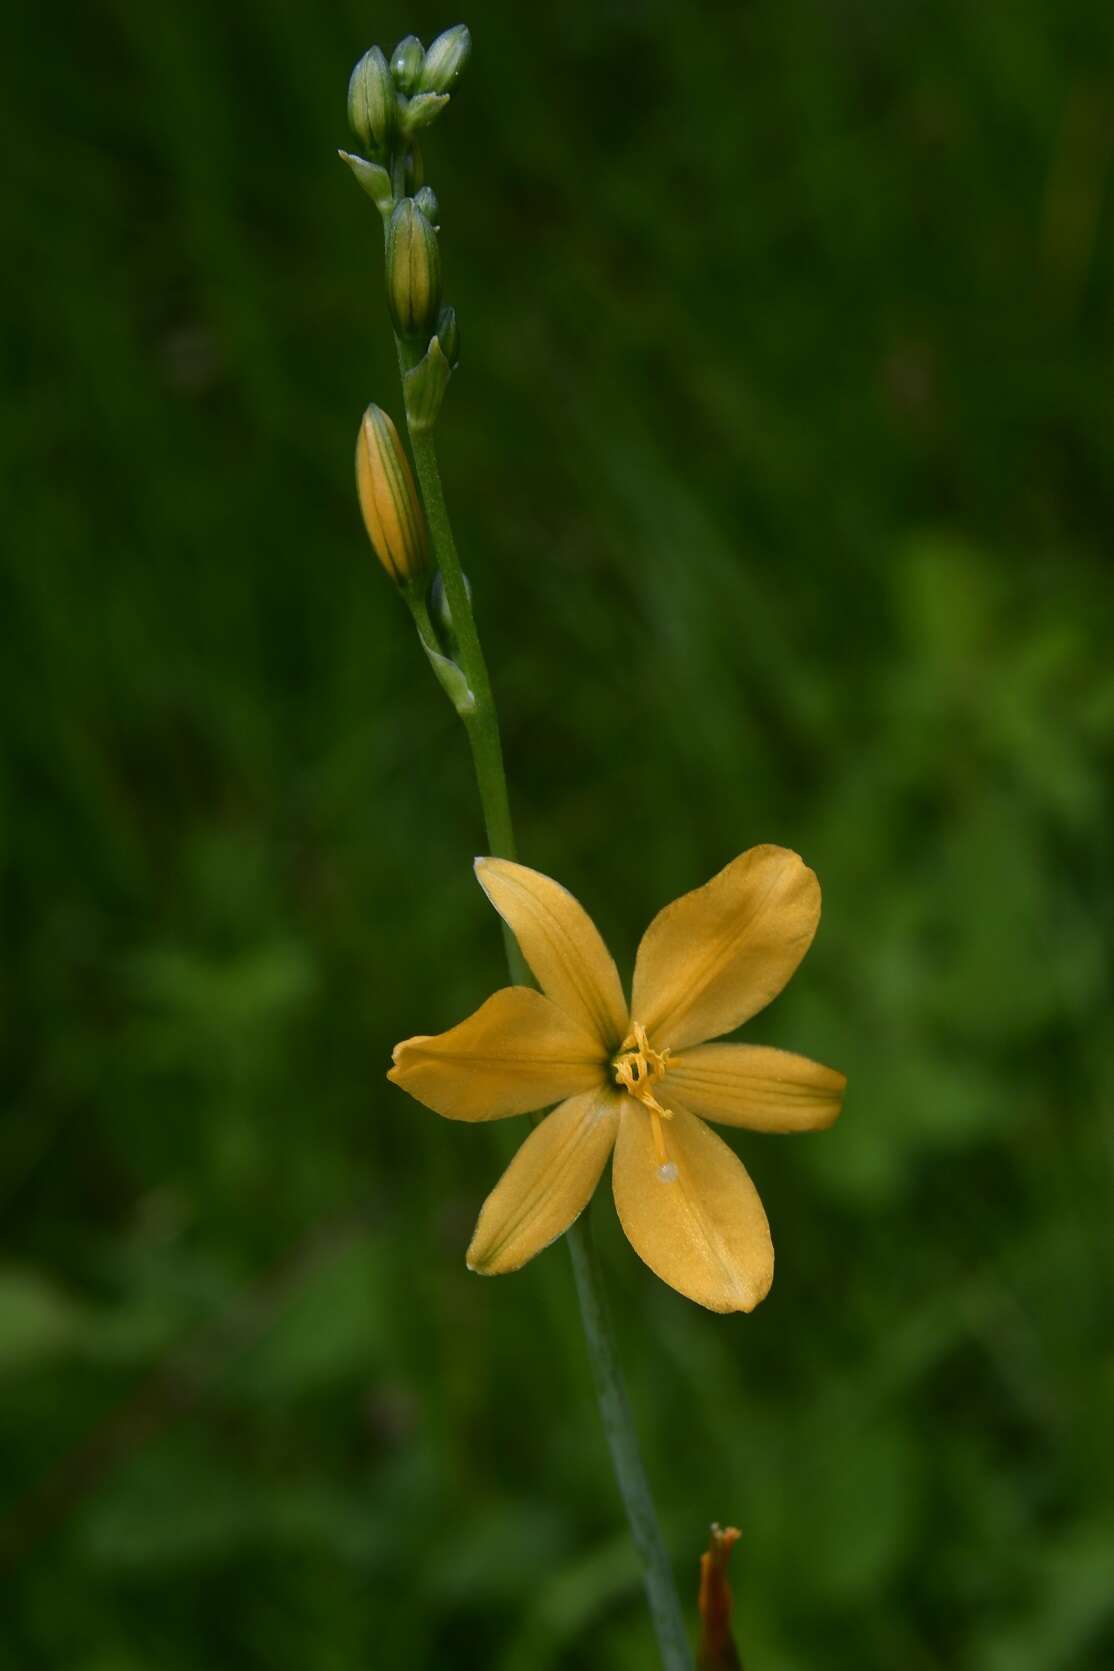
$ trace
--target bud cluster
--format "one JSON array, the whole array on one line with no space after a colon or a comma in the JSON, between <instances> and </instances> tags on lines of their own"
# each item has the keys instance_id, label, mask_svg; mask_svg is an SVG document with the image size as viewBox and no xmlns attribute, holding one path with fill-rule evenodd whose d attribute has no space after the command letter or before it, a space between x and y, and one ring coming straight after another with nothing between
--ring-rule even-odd
<instances>
[{"instance_id":1,"label":"bud cluster","mask_svg":"<svg viewBox=\"0 0 1114 1671\"><path fill-rule=\"evenodd\" d=\"M459 360L459 330L454 309L443 302L437 195L426 183L417 137L440 115L467 61L471 44L468 28L460 24L443 32L426 51L418 37L408 34L388 55L378 46L369 47L354 68L348 87L348 115L367 155L339 153L381 214L384 228L386 299L399 347L407 425L419 465L421 438L434 424L449 380ZM433 670L462 716L472 711L476 700L461 669L445 650L453 635L443 622L439 632L429 619L426 601L431 555L429 531L410 460L392 418L374 403L363 415L356 444L356 486L365 528L377 558L404 595Z\"/></svg>"},{"instance_id":2,"label":"bud cluster","mask_svg":"<svg viewBox=\"0 0 1114 1671\"><path fill-rule=\"evenodd\" d=\"M416 137L440 115L465 66L472 46L469 29L461 23L442 32L427 49L414 34L403 37L388 57L378 45L369 48L354 67L348 87L348 118L368 155L340 154L365 192L376 204L384 221L386 290L389 313L409 367L406 373L406 406L410 428L428 428L435 420L446 386L459 357L459 334L454 310L443 306L437 196L423 181L424 170Z\"/></svg>"},{"instance_id":3,"label":"bud cluster","mask_svg":"<svg viewBox=\"0 0 1114 1671\"><path fill-rule=\"evenodd\" d=\"M388 59L379 46L370 47L353 69L348 88L348 113L351 126L376 164L389 166L396 153L403 152L414 135L431 124L445 107L470 55L471 39L468 28L461 23L443 32L426 51L417 36L409 35L399 42Z\"/></svg>"}]
</instances>

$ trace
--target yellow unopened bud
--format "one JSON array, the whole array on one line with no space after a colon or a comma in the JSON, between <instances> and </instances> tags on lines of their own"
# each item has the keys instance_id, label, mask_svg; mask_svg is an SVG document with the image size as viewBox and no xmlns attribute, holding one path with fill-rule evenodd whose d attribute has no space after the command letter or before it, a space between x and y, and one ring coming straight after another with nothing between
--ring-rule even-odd
<instances>
[{"instance_id":1,"label":"yellow unopened bud","mask_svg":"<svg viewBox=\"0 0 1114 1671\"><path fill-rule=\"evenodd\" d=\"M419 577L427 566L428 538L426 525L410 464L392 419L384 410L373 404L368 406L361 424L356 447L356 483L363 520L376 555L394 581L403 586Z\"/></svg>"}]
</instances>

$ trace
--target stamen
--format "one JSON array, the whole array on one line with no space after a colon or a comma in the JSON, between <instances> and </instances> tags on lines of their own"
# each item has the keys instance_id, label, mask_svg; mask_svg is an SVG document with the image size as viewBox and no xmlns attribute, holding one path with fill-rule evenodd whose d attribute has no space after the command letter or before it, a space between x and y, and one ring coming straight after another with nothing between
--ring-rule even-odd
<instances>
[{"instance_id":1,"label":"stamen","mask_svg":"<svg viewBox=\"0 0 1114 1671\"><path fill-rule=\"evenodd\" d=\"M670 1063L671 1050L656 1051L650 1044L644 1024L634 1023L631 1031L624 1040L621 1052L612 1062L616 1081L635 1099L642 1103L654 1117L656 1134L660 1143L660 1119L672 1119L672 1111L658 1101L650 1088L665 1077ZM662 1160L665 1165L664 1150Z\"/></svg>"}]
</instances>

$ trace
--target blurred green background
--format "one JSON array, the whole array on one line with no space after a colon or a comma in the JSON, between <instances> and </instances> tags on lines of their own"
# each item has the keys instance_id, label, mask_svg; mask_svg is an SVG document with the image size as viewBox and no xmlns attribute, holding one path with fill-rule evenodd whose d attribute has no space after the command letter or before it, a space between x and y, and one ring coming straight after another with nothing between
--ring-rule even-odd
<instances>
[{"instance_id":1,"label":"blurred green background","mask_svg":"<svg viewBox=\"0 0 1114 1671\"><path fill-rule=\"evenodd\" d=\"M750 1671L1051 1671L1114 1665L1114 1415L1111 1011L1114 451L1109 3L758 0L744 5L569 0L554 10L473 0L474 61L426 149L465 353L440 425L445 478L501 702L522 854L582 898L627 966L650 914L756 841L796 846L822 877L826 920L799 978L747 1035L834 1062L852 1079L845 1119L822 1138L737 1138L768 1205L779 1256L774 1293L752 1318L717 1319L677 1298L636 1261L601 1190L594 1212L650 1468L688 1604L710 1519L743 1527L734 1574ZM378 218L341 165L347 71L366 45L457 21L430 6L114 0L83 10L25 6L7 35L6 502L0 672L4 1109L0 1130L0 1519L3 1671L347 1671L377 1667L645 1671L655 1656L598 1428L564 1249L494 1283L469 1276L462 1259L475 1211L519 1133L442 1123L383 1082L392 1041L458 1020L503 979L499 933L469 869L483 842L463 739L359 527L350 465L358 415L371 397L402 415L382 297Z\"/></svg>"}]
</instances>

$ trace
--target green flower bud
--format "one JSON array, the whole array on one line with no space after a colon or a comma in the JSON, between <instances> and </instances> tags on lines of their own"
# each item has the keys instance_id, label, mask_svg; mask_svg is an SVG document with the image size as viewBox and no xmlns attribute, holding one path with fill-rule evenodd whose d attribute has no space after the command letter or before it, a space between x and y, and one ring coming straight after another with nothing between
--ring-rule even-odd
<instances>
[{"instance_id":1,"label":"green flower bud","mask_svg":"<svg viewBox=\"0 0 1114 1671\"><path fill-rule=\"evenodd\" d=\"M388 306L397 332L404 337L429 339L438 316L441 276L439 247L436 232L412 198L403 198L396 205L389 224L386 243L386 283Z\"/></svg>"},{"instance_id":2,"label":"green flower bud","mask_svg":"<svg viewBox=\"0 0 1114 1671\"><path fill-rule=\"evenodd\" d=\"M374 403L367 408L361 424L356 446L356 478L358 495L365 528L377 556L392 580L405 586L423 574L428 561L428 532L410 465L392 418Z\"/></svg>"},{"instance_id":3,"label":"green flower bud","mask_svg":"<svg viewBox=\"0 0 1114 1671\"><path fill-rule=\"evenodd\" d=\"M446 30L434 40L426 54L418 85L421 92L448 93L456 83L466 64L471 52L471 36L467 26L460 24Z\"/></svg>"},{"instance_id":4,"label":"green flower bud","mask_svg":"<svg viewBox=\"0 0 1114 1671\"><path fill-rule=\"evenodd\" d=\"M348 112L350 124L365 146L375 154L384 155L388 149L397 117L397 101L385 57L379 46L372 46L355 66L350 79L348 93Z\"/></svg>"},{"instance_id":5,"label":"green flower bud","mask_svg":"<svg viewBox=\"0 0 1114 1671\"><path fill-rule=\"evenodd\" d=\"M438 199L430 186L422 186L414 195L414 200L417 207L436 230L438 221L439 207Z\"/></svg>"},{"instance_id":6,"label":"green flower bud","mask_svg":"<svg viewBox=\"0 0 1114 1671\"><path fill-rule=\"evenodd\" d=\"M450 102L448 94L426 93L419 93L409 100L400 111L400 124L404 134L410 136L429 126L440 114L445 105Z\"/></svg>"},{"instance_id":7,"label":"green flower bud","mask_svg":"<svg viewBox=\"0 0 1114 1671\"><path fill-rule=\"evenodd\" d=\"M459 363L459 353L460 335L455 308L449 304L441 308L437 324L437 339L447 362L453 371Z\"/></svg>"},{"instance_id":8,"label":"green flower bud","mask_svg":"<svg viewBox=\"0 0 1114 1671\"><path fill-rule=\"evenodd\" d=\"M423 70L425 55L421 41L415 35L408 35L398 42L392 54L390 68L395 84L402 93L409 95L418 90Z\"/></svg>"},{"instance_id":9,"label":"green flower bud","mask_svg":"<svg viewBox=\"0 0 1114 1671\"><path fill-rule=\"evenodd\" d=\"M390 176L384 168L359 156L340 150L337 155L348 165L359 184L385 216L393 208L393 190Z\"/></svg>"}]
</instances>

